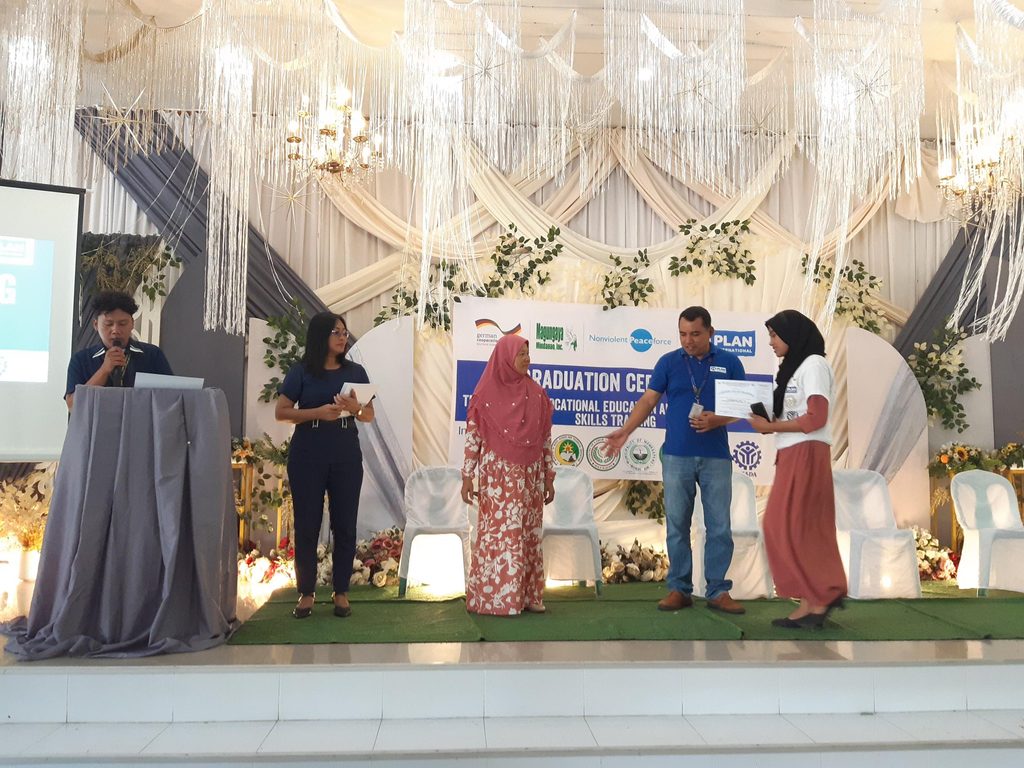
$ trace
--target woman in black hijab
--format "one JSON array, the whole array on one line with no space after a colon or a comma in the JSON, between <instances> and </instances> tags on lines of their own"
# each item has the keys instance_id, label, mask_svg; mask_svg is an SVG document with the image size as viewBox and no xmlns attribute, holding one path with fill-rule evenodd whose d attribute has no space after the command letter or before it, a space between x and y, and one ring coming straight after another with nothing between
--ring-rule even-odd
<instances>
[{"instance_id":1,"label":"woman in black hijab","mask_svg":"<svg viewBox=\"0 0 1024 768\"><path fill-rule=\"evenodd\" d=\"M828 423L829 405L833 396L833 373L825 358L824 339L812 320L795 310L784 310L766 322L773 351L782 359L774 389L772 421L753 415L749 419L754 429L763 434L775 432L777 452L775 479L764 518L765 546L778 595L801 601L788 617L774 619L772 625L789 628L821 628L831 609L840 606L848 588L836 540L834 493L831 466L831 431Z\"/></svg>"}]
</instances>

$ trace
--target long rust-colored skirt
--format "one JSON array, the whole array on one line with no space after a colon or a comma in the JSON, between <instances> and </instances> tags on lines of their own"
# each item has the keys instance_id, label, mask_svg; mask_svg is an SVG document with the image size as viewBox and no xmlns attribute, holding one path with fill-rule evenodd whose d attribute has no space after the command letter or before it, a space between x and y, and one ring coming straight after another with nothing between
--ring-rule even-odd
<instances>
[{"instance_id":1,"label":"long rust-colored skirt","mask_svg":"<svg viewBox=\"0 0 1024 768\"><path fill-rule=\"evenodd\" d=\"M837 544L835 524L835 506L830 447L821 441L805 441L778 451L774 481L763 521L766 552L778 596L805 599L815 606L827 605L847 594L847 583Z\"/></svg>"}]
</instances>

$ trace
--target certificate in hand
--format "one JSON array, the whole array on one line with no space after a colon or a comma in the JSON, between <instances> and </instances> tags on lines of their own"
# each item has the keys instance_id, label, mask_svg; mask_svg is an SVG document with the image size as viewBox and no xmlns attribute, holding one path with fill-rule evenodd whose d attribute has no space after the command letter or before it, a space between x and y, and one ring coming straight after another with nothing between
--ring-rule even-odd
<instances>
[{"instance_id":1,"label":"certificate in hand","mask_svg":"<svg viewBox=\"0 0 1024 768\"><path fill-rule=\"evenodd\" d=\"M757 402L764 403L769 409L773 401L773 389L771 381L715 380L715 413L720 416L736 418L747 418L751 412L751 404Z\"/></svg>"},{"instance_id":2,"label":"certificate in hand","mask_svg":"<svg viewBox=\"0 0 1024 768\"><path fill-rule=\"evenodd\" d=\"M352 383L346 382L340 391L341 394L347 397L354 391L356 398L360 404L364 406L370 402L375 396L377 391L377 386L369 383ZM347 411L343 411L341 415L344 417L351 415Z\"/></svg>"}]
</instances>

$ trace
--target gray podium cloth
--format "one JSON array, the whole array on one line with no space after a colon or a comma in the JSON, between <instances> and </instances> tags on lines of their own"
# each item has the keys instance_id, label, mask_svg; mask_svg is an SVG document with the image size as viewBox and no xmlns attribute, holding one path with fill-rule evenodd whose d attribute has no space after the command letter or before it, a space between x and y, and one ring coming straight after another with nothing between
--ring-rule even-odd
<instances>
[{"instance_id":1,"label":"gray podium cloth","mask_svg":"<svg viewBox=\"0 0 1024 768\"><path fill-rule=\"evenodd\" d=\"M229 417L225 393L215 389L191 391L78 387L56 479L30 613L7 626L8 651L33 660L61 655L127 657L202 650L224 643L236 627L237 523L231 478Z\"/></svg>"}]
</instances>

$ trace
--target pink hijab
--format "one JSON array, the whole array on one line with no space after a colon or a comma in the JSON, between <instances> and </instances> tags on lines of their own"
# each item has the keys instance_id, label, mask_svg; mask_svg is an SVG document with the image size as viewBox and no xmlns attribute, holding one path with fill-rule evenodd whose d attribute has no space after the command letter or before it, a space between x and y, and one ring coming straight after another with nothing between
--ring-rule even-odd
<instances>
[{"instance_id":1,"label":"pink hijab","mask_svg":"<svg viewBox=\"0 0 1024 768\"><path fill-rule=\"evenodd\" d=\"M475 422L485 445L501 457L517 465L528 465L541 458L550 433L553 407L547 394L530 376L519 373L513 365L516 355L528 341L519 335L507 335L499 340L475 389L468 408L467 419Z\"/></svg>"}]
</instances>

